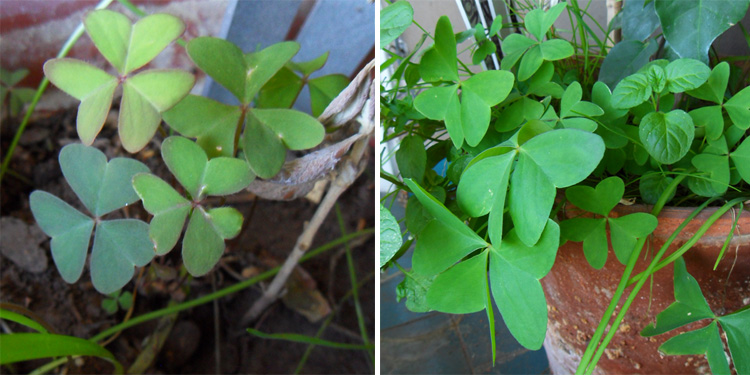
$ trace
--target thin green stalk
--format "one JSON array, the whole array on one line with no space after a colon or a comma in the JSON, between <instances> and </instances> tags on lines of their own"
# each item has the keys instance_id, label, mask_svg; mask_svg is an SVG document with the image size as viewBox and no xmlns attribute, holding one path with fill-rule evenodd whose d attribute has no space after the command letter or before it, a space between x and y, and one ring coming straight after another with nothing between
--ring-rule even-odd
<instances>
[{"instance_id":1,"label":"thin green stalk","mask_svg":"<svg viewBox=\"0 0 750 375\"><path fill-rule=\"evenodd\" d=\"M346 256L350 279L352 287L351 291L353 295L355 309L361 336L364 344L366 345L370 344L366 326L364 316L359 299L359 295L357 285L357 278L356 271L351 251L347 242L344 246ZM338 203L336 203L335 208L341 234L342 235L346 235L346 227ZM374 362L374 353L371 351L366 351L372 364Z\"/></svg>"},{"instance_id":2,"label":"thin green stalk","mask_svg":"<svg viewBox=\"0 0 750 375\"><path fill-rule=\"evenodd\" d=\"M214 300L239 291L271 277L278 273L281 267L276 267L252 278L238 283L205 296L173 306L169 306L134 318L110 328L89 339L90 341L97 342L102 340L118 332L144 322L210 302ZM345 243L355 238L375 232L373 228L367 228L342 237L307 252L300 260L300 263L310 259L343 243ZM40 375L49 371L66 362L68 358L61 358L46 364L31 372L32 375Z\"/></svg>"},{"instance_id":3,"label":"thin green stalk","mask_svg":"<svg viewBox=\"0 0 750 375\"><path fill-rule=\"evenodd\" d=\"M576 375L582 375L591 364L590 363L592 357L616 308L618 303L622 297L628 281L638 259L641 251L646 242L647 237L642 237L636 244L632 252L616 290L596 330L583 355L580 363L576 371ZM652 215L657 216L666 203L670 195L687 176L686 174L675 178L668 186L662 194L652 210Z\"/></svg>"},{"instance_id":4,"label":"thin green stalk","mask_svg":"<svg viewBox=\"0 0 750 375\"><path fill-rule=\"evenodd\" d=\"M49 80L45 76L40 83L19 127L15 134L0 168L0 182L8 169L11 158L18 143L25 129L28 124L37 104L49 84ZM81 22L70 36L56 56L58 58L64 57L69 53L73 46L83 34L84 30L84 26ZM101 0L94 9L103 9L110 5L113 0Z\"/></svg>"},{"instance_id":5,"label":"thin green stalk","mask_svg":"<svg viewBox=\"0 0 750 375\"><path fill-rule=\"evenodd\" d=\"M339 311L345 301L353 296L352 290L360 288L374 277L374 273L371 273L356 284L356 287L346 293L339 302L332 313L328 316L316 333L315 338L320 338L325 331L332 322L334 317ZM304 367L309 356L316 345L312 342L307 348L296 368L294 374L299 374Z\"/></svg>"},{"instance_id":6,"label":"thin green stalk","mask_svg":"<svg viewBox=\"0 0 750 375\"><path fill-rule=\"evenodd\" d=\"M259 275L202 297L173 306L154 311L131 319L129 321L121 323L106 330L91 338L90 340L97 342L117 332L147 321L158 318L162 316L181 311L209 302L244 289L273 276L279 271L280 267L276 267ZM373 233L375 229L369 228L339 238L306 253L299 261L303 262L348 241L366 234Z\"/></svg>"},{"instance_id":7,"label":"thin green stalk","mask_svg":"<svg viewBox=\"0 0 750 375\"><path fill-rule=\"evenodd\" d=\"M652 261L648 268L642 274L646 276L651 275L668 264L676 260L691 248L696 242L702 238L705 233L713 224L717 220L734 205L743 201L748 198L737 198L724 205L708 218L696 233L692 236L690 240L684 244L676 251L669 256L664 261L659 262L676 236L670 237L670 241L666 242ZM647 277L641 277L626 300L614 321L608 333L597 350L586 373L588 375L592 374L596 364L600 358L607 346L616 333L630 306L637 296L638 293L647 279ZM692 213L697 215L710 201L710 199ZM689 222L686 219L683 223Z\"/></svg>"},{"instance_id":8,"label":"thin green stalk","mask_svg":"<svg viewBox=\"0 0 750 375\"><path fill-rule=\"evenodd\" d=\"M300 343L306 343L340 349L359 350L371 350L375 347L371 344L367 345L362 345L334 342L299 334L289 333L268 334L251 328L247 328L247 331L252 334L261 338L289 341Z\"/></svg>"}]
</instances>

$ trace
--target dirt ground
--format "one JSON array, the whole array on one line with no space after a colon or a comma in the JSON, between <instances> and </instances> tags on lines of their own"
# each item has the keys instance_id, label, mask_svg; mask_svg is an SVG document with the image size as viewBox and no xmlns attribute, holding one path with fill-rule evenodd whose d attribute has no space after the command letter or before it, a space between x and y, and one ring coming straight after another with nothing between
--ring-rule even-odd
<instances>
[{"instance_id":1,"label":"dirt ground","mask_svg":"<svg viewBox=\"0 0 750 375\"><path fill-rule=\"evenodd\" d=\"M101 307L103 296L93 289L87 267L77 284L67 284L62 280L50 256L48 239L36 226L29 208L28 195L35 189L49 191L81 210L83 206L62 177L56 156L65 144L78 141L75 131L75 108L66 111L45 115L28 126L11 162L12 174L4 176L0 193L3 253L0 257L0 302L20 305L38 315L59 333L88 338L126 319L127 310L108 315ZM307 348L307 344L257 338L247 333L238 321L261 294L262 285L258 284L239 292L179 313L162 350L157 353L144 340L165 325L157 319L129 328L106 346L127 369L140 354L152 352L156 357L145 373L233 373L289 373L294 371ZM287 202L257 200L249 193L239 193L231 202L245 216L246 226L238 237L230 241L220 263L208 275L196 278L180 277L179 245L165 257L157 257L122 290L137 291L133 317L183 301L188 301L234 284L283 262L293 247L305 221L312 217L317 205L304 199ZM321 338L338 342L362 344L353 299L341 300L352 289L344 249L340 246L324 253L303 264L295 274L302 291L297 298L290 293L287 301L274 303L252 327L266 333L293 333L314 336L324 320L313 323L302 314L320 314L320 305L309 306L310 299L331 307L342 306ZM348 232L374 227L374 167L371 155L369 167L338 202ZM373 365L366 352L316 347L303 368L302 373L372 373ZM369 338L374 338L374 237L368 236L351 247L358 280L367 279L359 293ZM103 360L87 357L73 360L56 369L54 373L91 373L112 372L112 366ZM112 116L94 144L109 157L125 156L114 126L116 116ZM136 156L166 181L174 181L159 158L158 144L162 137L158 133L156 139ZM331 212L315 238L313 248L339 238L341 233L335 212ZM27 373L49 361L37 360L1 367L1 373ZM1 144L4 155L19 122L5 120L1 130ZM125 215L146 220L148 216L139 203L130 207ZM20 326L4 322L2 333L25 331Z\"/></svg>"}]
</instances>

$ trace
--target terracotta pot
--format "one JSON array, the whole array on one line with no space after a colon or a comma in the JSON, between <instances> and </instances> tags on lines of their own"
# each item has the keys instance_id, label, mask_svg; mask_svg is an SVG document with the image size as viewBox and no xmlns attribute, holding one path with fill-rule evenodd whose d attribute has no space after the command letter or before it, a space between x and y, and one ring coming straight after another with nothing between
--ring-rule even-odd
<instances>
[{"instance_id":1,"label":"terracotta pot","mask_svg":"<svg viewBox=\"0 0 750 375\"><path fill-rule=\"evenodd\" d=\"M610 248L606 265L600 270L593 269L586 261L581 242L568 242L560 248L553 270L542 280L549 307L549 320L547 336L544 344L552 372L556 374L573 374L582 355L609 303L624 269ZM648 281L643 287L627 313L618 331L598 363L595 373L602 374L630 373L687 374L710 373L705 356L665 356L659 353L658 346L678 333L708 325L708 320L693 323L681 329L650 338L640 337L639 332L655 319L656 315L674 302L673 265L668 265L655 274L651 292ZM724 315L750 303L750 212L743 211L731 243L717 269L713 272L713 267L735 217L730 210L715 223L697 244L684 255L688 272L696 278L715 315ZM633 275L644 270L655 252L659 250L666 240L693 210L692 208L665 208L659 216L659 224L636 266ZM708 208L689 223L666 253L672 253L688 240L717 208ZM610 215L615 217L637 212L650 212L650 206L638 205L626 206L618 205ZM576 216L574 208L563 213L568 217ZM625 290L627 296L632 287Z\"/></svg>"}]
</instances>

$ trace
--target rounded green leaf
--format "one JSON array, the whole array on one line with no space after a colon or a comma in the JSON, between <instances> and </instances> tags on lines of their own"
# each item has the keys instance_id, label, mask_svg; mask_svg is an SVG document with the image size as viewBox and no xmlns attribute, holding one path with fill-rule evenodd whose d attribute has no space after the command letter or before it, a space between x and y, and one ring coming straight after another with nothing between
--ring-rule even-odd
<instances>
[{"instance_id":1,"label":"rounded green leaf","mask_svg":"<svg viewBox=\"0 0 750 375\"><path fill-rule=\"evenodd\" d=\"M44 66L45 74L53 84L68 94L82 101L78 111L76 124L79 137L85 144L90 145L102 128L110 108L115 90L118 85L117 78L108 74L100 69L79 60L63 58L47 61Z\"/></svg>"},{"instance_id":2,"label":"rounded green leaf","mask_svg":"<svg viewBox=\"0 0 750 375\"><path fill-rule=\"evenodd\" d=\"M282 167L286 157L286 150L280 138L269 128L260 123L253 114L258 110L250 112L244 134L244 154L247 161L253 172L259 177L268 179L276 175Z\"/></svg>"},{"instance_id":3,"label":"rounded green leaf","mask_svg":"<svg viewBox=\"0 0 750 375\"><path fill-rule=\"evenodd\" d=\"M565 9L567 5L566 3L560 3L546 11L546 12L540 8L533 9L532 11L528 12L524 19L524 24L529 33L535 36L540 42L559 16Z\"/></svg>"},{"instance_id":4,"label":"rounded green leaf","mask_svg":"<svg viewBox=\"0 0 750 375\"><path fill-rule=\"evenodd\" d=\"M728 345L732 356L732 360L735 365L738 374L746 373L750 373L750 354L746 350L750 344L750 330L747 329L750 324L750 309L741 309L741 310L718 318L723 330L726 332Z\"/></svg>"},{"instance_id":5,"label":"rounded green leaf","mask_svg":"<svg viewBox=\"0 0 750 375\"><path fill-rule=\"evenodd\" d=\"M403 2L397 2L386 7L380 11L380 48L385 48L411 25L414 11L410 3L405 1Z\"/></svg>"},{"instance_id":6,"label":"rounded green leaf","mask_svg":"<svg viewBox=\"0 0 750 375\"><path fill-rule=\"evenodd\" d=\"M207 195L218 196L233 194L245 188L252 182L255 177L251 171L246 161L240 159L227 157L219 157L209 160L205 169L202 181L202 193Z\"/></svg>"},{"instance_id":7,"label":"rounded green leaf","mask_svg":"<svg viewBox=\"0 0 750 375\"><path fill-rule=\"evenodd\" d=\"M459 183L457 191L457 199L459 206L464 212L473 217L479 217L488 214L495 203L496 199L504 200L508 182L509 172L516 155L516 152L509 152L498 156L489 157L481 160L476 163L469 166L464 172Z\"/></svg>"},{"instance_id":8,"label":"rounded green leaf","mask_svg":"<svg viewBox=\"0 0 750 375\"><path fill-rule=\"evenodd\" d=\"M636 40L624 40L614 45L608 53L601 65L599 76L599 80L611 88L615 88L622 79L635 73L642 67L648 63L650 58L658 49L658 42L654 41L643 42Z\"/></svg>"},{"instance_id":9,"label":"rounded green leaf","mask_svg":"<svg viewBox=\"0 0 750 375\"><path fill-rule=\"evenodd\" d=\"M134 202L138 200L138 196L131 186L131 179L135 174L149 171L145 165L137 160L125 158L114 158L108 163L104 154L96 148L77 144L72 144L64 147L61 151L59 157L60 165L67 182L92 215L99 217Z\"/></svg>"},{"instance_id":10,"label":"rounded green leaf","mask_svg":"<svg viewBox=\"0 0 750 375\"><path fill-rule=\"evenodd\" d=\"M520 153L511 178L509 201L509 207L515 230L519 237L526 245L531 246L537 242L547 222L555 197L555 186L536 162L526 154Z\"/></svg>"},{"instance_id":11,"label":"rounded green leaf","mask_svg":"<svg viewBox=\"0 0 750 375\"><path fill-rule=\"evenodd\" d=\"M561 60L569 57L573 55L574 51L573 47L568 41L561 39L553 39L544 42L540 45L541 53L543 59L547 61L552 61Z\"/></svg>"},{"instance_id":12,"label":"rounded green leaf","mask_svg":"<svg viewBox=\"0 0 750 375\"><path fill-rule=\"evenodd\" d=\"M560 240L560 228L558 224L549 218L543 232L538 242L532 246L527 246L519 239L514 230L512 230L503 238L500 246L495 246L491 249L501 257L516 268L531 275L536 279L540 279L547 275L553 266Z\"/></svg>"},{"instance_id":13,"label":"rounded green leaf","mask_svg":"<svg viewBox=\"0 0 750 375\"><path fill-rule=\"evenodd\" d=\"M695 129L691 118L688 114L681 110L674 110L668 113L656 112L650 113L642 118L639 128L639 137L649 154L660 163L665 164L671 164L678 161L687 154L693 141Z\"/></svg>"},{"instance_id":14,"label":"rounded green leaf","mask_svg":"<svg viewBox=\"0 0 750 375\"><path fill-rule=\"evenodd\" d=\"M298 52L300 47L299 43L292 41L287 41L274 44L258 52L246 54L244 58L246 63L245 85L244 98L243 103L250 103L261 88L268 81Z\"/></svg>"},{"instance_id":15,"label":"rounded green leaf","mask_svg":"<svg viewBox=\"0 0 750 375\"><path fill-rule=\"evenodd\" d=\"M613 107L620 109L626 109L634 107L642 103L648 99L652 93L651 86L647 77L643 74L637 73L625 78L617 84L612 94L611 100Z\"/></svg>"},{"instance_id":16,"label":"rounded green leaf","mask_svg":"<svg viewBox=\"0 0 750 375\"><path fill-rule=\"evenodd\" d=\"M517 75L519 81L524 81L530 78L541 66L544 60L543 59L541 49L539 45L534 46L525 53L522 58L519 66Z\"/></svg>"},{"instance_id":17,"label":"rounded green leaf","mask_svg":"<svg viewBox=\"0 0 750 375\"><path fill-rule=\"evenodd\" d=\"M198 37L190 41L187 45L187 50L190 57L197 66L217 82L229 90L238 100L242 101L245 96L245 81L247 70L244 56L241 50L237 46L230 42L223 39L212 37Z\"/></svg>"},{"instance_id":18,"label":"rounded green leaf","mask_svg":"<svg viewBox=\"0 0 750 375\"><path fill-rule=\"evenodd\" d=\"M456 148L460 148L464 140L464 134L461 122L461 104L458 97L457 92L459 85L453 85L446 87L436 87L425 90L418 95L414 101L414 108L431 120L445 121L445 125L451 139Z\"/></svg>"},{"instance_id":19,"label":"rounded green leaf","mask_svg":"<svg viewBox=\"0 0 750 375\"><path fill-rule=\"evenodd\" d=\"M735 126L743 130L750 128L750 87L746 87L731 98L724 104L724 108Z\"/></svg>"},{"instance_id":20,"label":"rounded green leaf","mask_svg":"<svg viewBox=\"0 0 750 375\"><path fill-rule=\"evenodd\" d=\"M232 207L219 207L208 210L207 214L218 234L225 240L233 238L239 234L242 228L243 218L242 214L236 209Z\"/></svg>"},{"instance_id":21,"label":"rounded green leaf","mask_svg":"<svg viewBox=\"0 0 750 375\"><path fill-rule=\"evenodd\" d=\"M430 307L437 311L454 314L465 314L479 311L487 307L487 252L486 251L469 259L457 264L436 277L427 293L427 302Z\"/></svg>"},{"instance_id":22,"label":"rounded green leaf","mask_svg":"<svg viewBox=\"0 0 750 375\"><path fill-rule=\"evenodd\" d=\"M276 135L284 144L288 148L292 150L302 150L314 147L321 143L325 134L325 130L321 123L311 116L302 112L290 109L256 109L251 112L259 121L262 125L272 130Z\"/></svg>"},{"instance_id":23,"label":"rounded green leaf","mask_svg":"<svg viewBox=\"0 0 750 375\"><path fill-rule=\"evenodd\" d=\"M594 171L604 153L604 144L600 136L592 133L574 129L560 129L543 133L533 138L521 146L521 152L526 153L542 168L544 172L557 187L561 188L573 185L581 181Z\"/></svg>"},{"instance_id":24,"label":"rounded green leaf","mask_svg":"<svg viewBox=\"0 0 750 375\"><path fill-rule=\"evenodd\" d=\"M96 290L105 295L119 290L132 279L135 266L141 267L150 262L154 255L154 245L148 236L149 228L147 224L139 220L129 219L102 221L97 225L92 252L90 268L92 281Z\"/></svg>"},{"instance_id":25,"label":"rounded green leaf","mask_svg":"<svg viewBox=\"0 0 750 375\"><path fill-rule=\"evenodd\" d=\"M131 77L127 78L124 84L131 87L160 113L168 110L174 106L188 94L194 85L195 79L193 75L185 71L179 70L158 70L154 69L143 72Z\"/></svg>"},{"instance_id":26,"label":"rounded green leaf","mask_svg":"<svg viewBox=\"0 0 750 375\"><path fill-rule=\"evenodd\" d=\"M643 175L639 183L639 191L644 201L648 204L655 204L669 185L674 179L661 173L655 172L653 173L648 173ZM675 191L673 190L666 202L671 201L675 194Z\"/></svg>"},{"instance_id":27,"label":"rounded green leaf","mask_svg":"<svg viewBox=\"0 0 750 375\"><path fill-rule=\"evenodd\" d=\"M547 303L540 282L532 275L517 268L500 256L496 250L490 250L490 280L492 296L500 311L504 321L509 330L520 344L529 349L534 350L541 348L546 333L547 319Z\"/></svg>"},{"instance_id":28,"label":"rounded green leaf","mask_svg":"<svg viewBox=\"0 0 750 375\"><path fill-rule=\"evenodd\" d=\"M177 39L185 31L185 25L183 21L176 17L171 15L162 13L149 15L138 20L132 27L132 32L130 35L128 52L125 61L125 67L122 73L126 74L143 66L153 59L171 43Z\"/></svg>"},{"instance_id":29,"label":"rounded green leaf","mask_svg":"<svg viewBox=\"0 0 750 375\"><path fill-rule=\"evenodd\" d=\"M726 155L716 155L704 152L693 157L691 161L701 175L698 177L690 177L688 180L688 185L693 192L701 196L709 197L720 196L726 192L730 184L730 171L729 160Z\"/></svg>"},{"instance_id":30,"label":"rounded green leaf","mask_svg":"<svg viewBox=\"0 0 750 375\"><path fill-rule=\"evenodd\" d=\"M50 246L54 262L62 278L67 282L72 283L78 280L82 272L86 259L90 238L95 222L89 217L81 213L65 202L55 196L43 191L35 190L30 196L30 208L39 227L48 235L53 238Z\"/></svg>"},{"instance_id":31,"label":"rounded green leaf","mask_svg":"<svg viewBox=\"0 0 750 375\"><path fill-rule=\"evenodd\" d=\"M149 223L149 236L156 246L155 251L157 255L163 255L169 252L176 244L182 232L186 218L191 208L191 204L164 181L152 174L138 174L133 179L133 187L141 198L145 209L154 216Z\"/></svg>"},{"instance_id":32,"label":"rounded green leaf","mask_svg":"<svg viewBox=\"0 0 750 375\"><path fill-rule=\"evenodd\" d=\"M194 276L201 276L209 272L219 260L225 248L224 241L220 234L211 222L207 213L199 206L194 209L189 221L187 229L183 240L182 255L183 261L186 268L189 273Z\"/></svg>"},{"instance_id":33,"label":"rounded green leaf","mask_svg":"<svg viewBox=\"0 0 750 375\"><path fill-rule=\"evenodd\" d=\"M130 43L132 25L130 20L123 14L109 10L104 9L93 11L87 14L84 20L84 24L86 31L99 51L117 70L121 74L125 74L125 63L127 56Z\"/></svg>"},{"instance_id":34,"label":"rounded green leaf","mask_svg":"<svg viewBox=\"0 0 750 375\"><path fill-rule=\"evenodd\" d=\"M670 62L666 68L667 88L670 92L677 93L698 88L706 82L711 72L708 66L701 62L693 59L684 58Z\"/></svg>"},{"instance_id":35,"label":"rounded green leaf","mask_svg":"<svg viewBox=\"0 0 750 375\"><path fill-rule=\"evenodd\" d=\"M409 178L421 183L425 173L427 156L423 138L416 135L413 135L402 138L395 156L397 164L403 178Z\"/></svg>"},{"instance_id":36,"label":"rounded green leaf","mask_svg":"<svg viewBox=\"0 0 750 375\"><path fill-rule=\"evenodd\" d=\"M397 221L387 208L384 207L381 202L380 207L380 232L379 236L380 242L379 254L381 268L386 265L402 246L403 240L400 227Z\"/></svg>"},{"instance_id":37,"label":"rounded green leaf","mask_svg":"<svg viewBox=\"0 0 750 375\"><path fill-rule=\"evenodd\" d=\"M188 95L171 109L163 113L164 121L175 130L186 137L195 137L197 144L201 146L209 157L224 156L232 156L234 152L234 137L237 125L241 115L240 107L227 105L202 96Z\"/></svg>"},{"instance_id":38,"label":"rounded green leaf","mask_svg":"<svg viewBox=\"0 0 750 375\"><path fill-rule=\"evenodd\" d=\"M172 136L163 141L161 151L163 160L171 172L188 192L192 198L197 199L202 191L201 185L205 168L208 160L204 151L197 145L188 139L177 136Z\"/></svg>"}]
</instances>

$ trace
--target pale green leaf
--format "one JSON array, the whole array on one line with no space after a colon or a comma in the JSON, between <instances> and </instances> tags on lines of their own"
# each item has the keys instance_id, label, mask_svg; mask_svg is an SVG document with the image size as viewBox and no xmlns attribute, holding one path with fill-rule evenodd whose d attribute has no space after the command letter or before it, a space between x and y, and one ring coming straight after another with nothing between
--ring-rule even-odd
<instances>
[{"instance_id":1,"label":"pale green leaf","mask_svg":"<svg viewBox=\"0 0 750 375\"><path fill-rule=\"evenodd\" d=\"M385 48L411 25L414 11L411 5L408 1L401 1L392 4L384 8L380 12L380 48Z\"/></svg>"},{"instance_id":2,"label":"pale green leaf","mask_svg":"<svg viewBox=\"0 0 750 375\"><path fill-rule=\"evenodd\" d=\"M650 97L652 90L647 77L643 74L637 73L623 79L616 86L612 94L611 100L613 107L620 109L626 109L634 107L644 102Z\"/></svg>"},{"instance_id":3,"label":"pale green leaf","mask_svg":"<svg viewBox=\"0 0 750 375\"><path fill-rule=\"evenodd\" d=\"M169 252L176 244L182 232L186 218L191 208L191 204L168 184L159 178L151 174L138 174L133 179L133 186L143 202L144 207L150 214L154 215L149 224L149 237L154 242L156 255L163 255Z\"/></svg>"},{"instance_id":4,"label":"pale green leaf","mask_svg":"<svg viewBox=\"0 0 750 375\"><path fill-rule=\"evenodd\" d=\"M670 62L665 69L667 80L667 88L670 92L677 93L698 88L705 83L712 71L704 63L690 58L684 58Z\"/></svg>"},{"instance_id":5,"label":"pale green leaf","mask_svg":"<svg viewBox=\"0 0 750 375\"><path fill-rule=\"evenodd\" d=\"M201 187L203 176L207 162L207 156L200 147L193 142L185 138L177 136L173 136L163 140L161 152L162 158L170 171L193 198L198 198L202 189Z\"/></svg>"},{"instance_id":6,"label":"pale green leaf","mask_svg":"<svg viewBox=\"0 0 750 375\"><path fill-rule=\"evenodd\" d=\"M171 43L177 39L185 31L185 25L183 21L176 17L169 14L161 13L149 15L138 20L132 27L132 31L129 38L129 46L125 62L125 67L122 73L126 74L143 66L153 59Z\"/></svg>"},{"instance_id":7,"label":"pale green leaf","mask_svg":"<svg viewBox=\"0 0 750 375\"><path fill-rule=\"evenodd\" d=\"M473 251L488 245L485 242L476 236L466 236L458 230L447 225L438 220L432 220L423 228L418 239L412 260L412 263L415 271L426 276L434 275L443 271Z\"/></svg>"},{"instance_id":8,"label":"pale green leaf","mask_svg":"<svg viewBox=\"0 0 750 375\"><path fill-rule=\"evenodd\" d=\"M207 214L217 233L225 240L234 238L240 233L243 221L243 216L238 210L233 207L219 207L208 210Z\"/></svg>"},{"instance_id":9,"label":"pale green leaf","mask_svg":"<svg viewBox=\"0 0 750 375\"><path fill-rule=\"evenodd\" d=\"M427 82L450 81L458 81L457 59L456 42L451 23L447 16L443 16L438 19L435 30L434 37L435 42L433 46L425 52L420 62L419 69L422 79Z\"/></svg>"},{"instance_id":10,"label":"pale green leaf","mask_svg":"<svg viewBox=\"0 0 750 375\"><path fill-rule=\"evenodd\" d=\"M308 80L308 85L310 93L312 115L316 117L320 116L331 102L349 84L349 80L345 75L339 74L332 74Z\"/></svg>"},{"instance_id":11,"label":"pale green leaf","mask_svg":"<svg viewBox=\"0 0 750 375\"><path fill-rule=\"evenodd\" d=\"M131 38L131 33L132 25L130 20L123 14L109 10L104 9L91 12L85 17L84 24L86 31L101 54L122 74L126 73L125 68L125 63L127 56Z\"/></svg>"},{"instance_id":12,"label":"pale green leaf","mask_svg":"<svg viewBox=\"0 0 750 375\"><path fill-rule=\"evenodd\" d=\"M240 191L245 188L253 181L254 177L246 161L240 159L228 157L218 157L211 160L206 164L202 179L201 194L216 196L221 196L230 195Z\"/></svg>"},{"instance_id":13,"label":"pale green leaf","mask_svg":"<svg viewBox=\"0 0 750 375\"><path fill-rule=\"evenodd\" d=\"M95 234L90 263L91 278L95 289L101 293L108 294L119 290L132 279L135 266L141 267L150 262L154 255L154 246L149 237L149 228L147 224L139 220L131 219L120 219L100 222L97 226Z\"/></svg>"}]
</instances>

